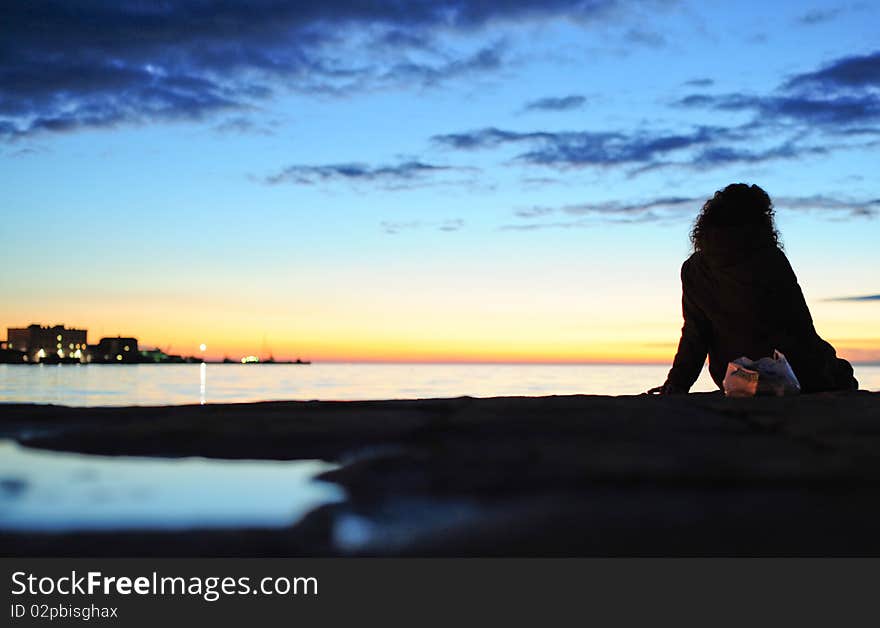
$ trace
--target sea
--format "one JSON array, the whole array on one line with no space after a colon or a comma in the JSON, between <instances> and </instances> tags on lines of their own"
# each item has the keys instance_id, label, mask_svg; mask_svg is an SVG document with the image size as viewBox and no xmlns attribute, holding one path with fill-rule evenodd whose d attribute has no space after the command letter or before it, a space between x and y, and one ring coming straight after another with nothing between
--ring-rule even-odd
<instances>
[{"instance_id":1,"label":"sea","mask_svg":"<svg viewBox=\"0 0 880 628\"><path fill-rule=\"evenodd\" d=\"M496 364L416 364L314 363L306 365L283 364L79 365L0 365L0 402L23 402L77 406L103 406L199 404L285 400L362 400L512 396L568 395L572 394L625 395L639 394L664 382L669 365L595 364L572 365ZM862 389L880 390L880 365L855 365L855 373ZM691 391L700 392L718 390L705 368Z\"/></svg>"}]
</instances>

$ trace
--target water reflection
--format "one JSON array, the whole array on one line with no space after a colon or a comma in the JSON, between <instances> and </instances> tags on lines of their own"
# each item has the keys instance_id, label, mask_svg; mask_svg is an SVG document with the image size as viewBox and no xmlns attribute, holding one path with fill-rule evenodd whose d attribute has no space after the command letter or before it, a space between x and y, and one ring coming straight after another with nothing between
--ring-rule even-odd
<instances>
[{"instance_id":1,"label":"water reflection","mask_svg":"<svg viewBox=\"0 0 880 628\"><path fill-rule=\"evenodd\" d=\"M200 392L199 397L200 401L200 405L205 405L206 401L206 394L207 372L207 366L204 362L200 364Z\"/></svg>"},{"instance_id":2,"label":"water reflection","mask_svg":"<svg viewBox=\"0 0 880 628\"><path fill-rule=\"evenodd\" d=\"M221 460L198 458L169 459L86 455L30 449L8 440L0 440L0 529L42 531L129 529L176 529L256 526L275 527L291 525L317 506L343 500L343 491L335 485L313 480L316 474L334 468L331 464L315 460L287 461Z\"/></svg>"}]
</instances>

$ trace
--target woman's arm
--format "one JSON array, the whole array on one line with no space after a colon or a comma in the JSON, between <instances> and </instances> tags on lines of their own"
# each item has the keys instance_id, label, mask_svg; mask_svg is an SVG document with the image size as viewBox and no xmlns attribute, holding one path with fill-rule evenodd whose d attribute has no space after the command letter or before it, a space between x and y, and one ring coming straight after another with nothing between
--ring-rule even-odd
<instances>
[{"instance_id":1,"label":"woman's arm","mask_svg":"<svg viewBox=\"0 0 880 628\"><path fill-rule=\"evenodd\" d=\"M682 312L684 321L680 339L672 367L663 386L649 391L661 394L682 394L687 392L699 376L705 362L708 350L711 327L709 320L693 299L693 289L688 270L690 259L682 265L681 273L682 287Z\"/></svg>"}]
</instances>

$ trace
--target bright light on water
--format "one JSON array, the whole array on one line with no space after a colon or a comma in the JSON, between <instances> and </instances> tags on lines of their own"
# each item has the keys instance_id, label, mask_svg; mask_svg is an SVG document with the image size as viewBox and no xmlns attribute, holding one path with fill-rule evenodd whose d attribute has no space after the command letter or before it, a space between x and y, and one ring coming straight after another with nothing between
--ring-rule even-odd
<instances>
[{"instance_id":1,"label":"bright light on water","mask_svg":"<svg viewBox=\"0 0 880 628\"><path fill-rule=\"evenodd\" d=\"M336 467L328 463L315 460L282 461L220 460L197 458L153 458L96 456L28 449L8 440L0 440L0 529L28 530L141 529L178 529L232 527L279 527L293 524L309 511L323 504L341 501L344 496L340 488L332 484L313 480L315 475Z\"/></svg>"}]
</instances>

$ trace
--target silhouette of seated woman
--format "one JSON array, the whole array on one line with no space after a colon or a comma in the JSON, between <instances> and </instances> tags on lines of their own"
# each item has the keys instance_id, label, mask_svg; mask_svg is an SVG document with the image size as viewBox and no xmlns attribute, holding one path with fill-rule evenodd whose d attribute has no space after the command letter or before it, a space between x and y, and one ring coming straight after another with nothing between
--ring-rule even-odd
<instances>
[{"instance_id":1,"label":"silhouette of seated woman","mask_svg":"<svg viewBox=\"0 0 880 628\"><path fill-rule=\"evenodd\" d=\"M729 185L704 204L691 233L693 253L681 266L683 326L677 352L665 383L647 392L654 394L686 394L699 376L708 353L710 376L721 389L728 362L743 356L756 360L771 355L776 348L786 356L805 393L836 390L852 390L858 387L850 363L836 356L835 349L818 335L794 272L781 249L771 199L760 186L741 184Z\"/></svg>"}]
</instances>

